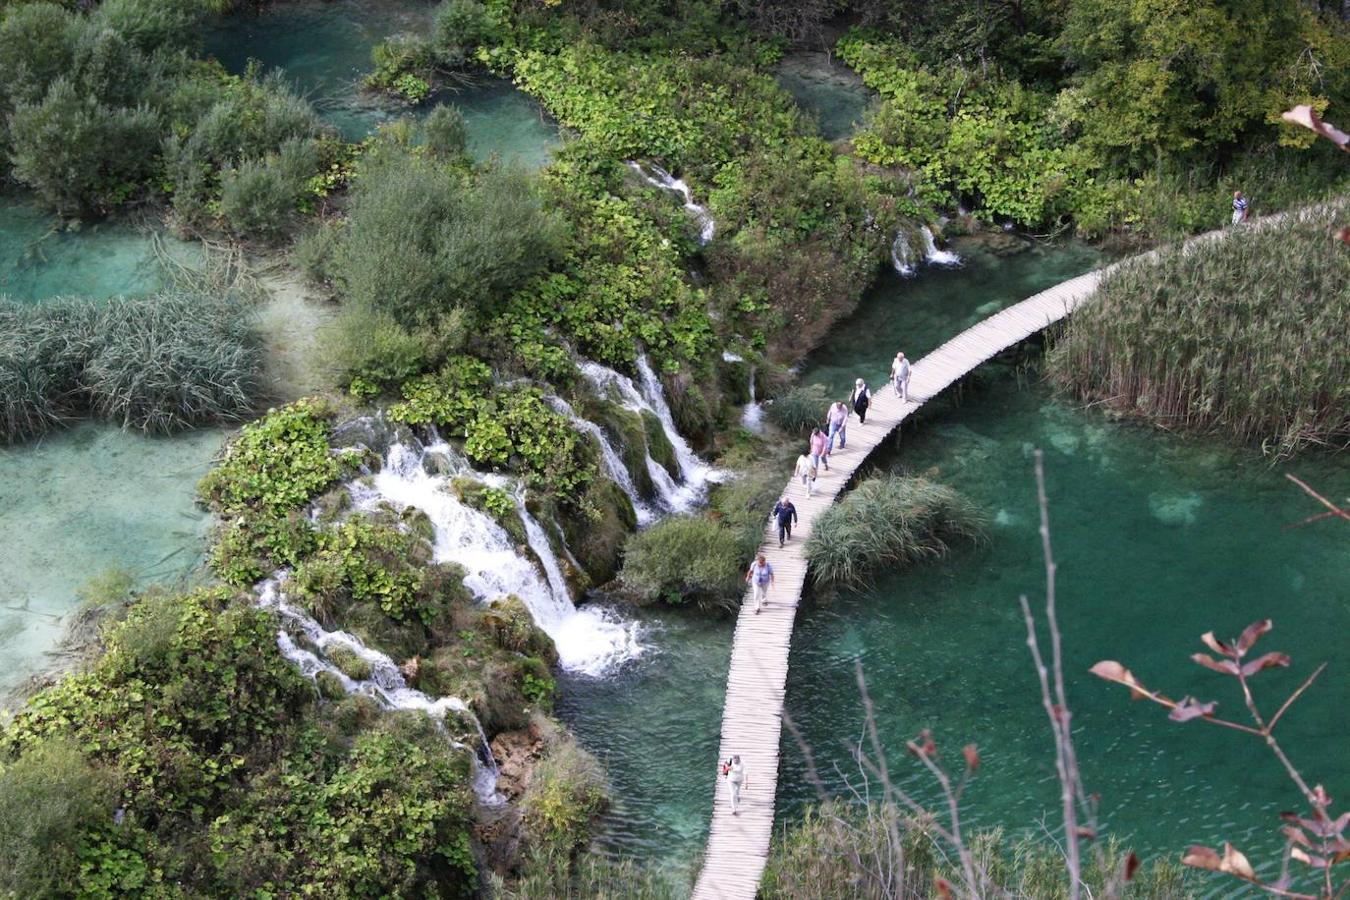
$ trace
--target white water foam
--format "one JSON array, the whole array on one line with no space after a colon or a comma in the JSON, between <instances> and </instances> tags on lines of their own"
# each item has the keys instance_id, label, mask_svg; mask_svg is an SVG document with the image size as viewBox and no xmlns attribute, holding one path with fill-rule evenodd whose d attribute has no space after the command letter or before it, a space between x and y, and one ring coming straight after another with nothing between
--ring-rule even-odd
<instances>
[{"instance_id":1,"label":"white water foam","mask_svg":"<svg viewBox=\"0 0 1350 900\"><path fill-rule=\"evenodd\" d=\"M310 650L299 647L284 628L278 630L277 643L282 656L297 666L304 676L314 680L320 672L326 672L339 682L346 693L367 695L387 710L414 710L426 713L444 729L447 714L453 712L472 722L479 736L479 748L471 753L474 763L474 789L481 803L497 807L505 802L505 797L497 791L499 770L481 725L466 703L457 697L434 698L408 686L402 672L390 657L367 646L356 637L344 631L328 631L306 613L289 603L282 588L286 575L282 572L262 582L255 591L258 607L273 610L323 653L334 647L346 650L366 662L370 668L370 677L362 680L353 679L330 662ZM452 744L458 748L470 749L452 738Z\"/></svg>"},{"instance_id":2,"label":"white water foam","mask_svg":"<svg viewBox=\"0 0 1350 900\"><path fill-rule=\"evenodd\" d=\"M706 208L694 202L691 190L683 179L675 179L665 170L654 163L648 163L653 174L648 173L641 164L635 161L628 161L627 165L653 186L680 194L684 201L684 208L692 214L700 227L700 245L705 245L711 241L715 234L715 221Z\"/></svg>"},{"instance_id":3,"label":"white water foam","mask_svg":"<svg viewBox=\"0 0 1350 900\"><path fill-rule=\"evenodd\" d=\"M894 270L903 277L911 277L915 275L917 270L913 260L913 254L903 230L897 232L896 236L891 246L891 257Z\"/></svg>"},{"instance_id":4,"label":"white water foam","mask_svg":"<svg viewBox=\"0 0 1350 900\"><path fill-rule=\"evenodd\" d=\"M748 386L749 402L743 407L741 419L743 427L753 432L757 433L762 430L763 408L762 404L757 401L756 390L756 369L752 366L749 372Z\"/></svg>"},{"instance_id":5,"label":"white water foam","mask_svg":"<svg viewBox=\"0 0 1350 900\"><path fill-rule=\"evenodd\" d=\"M421 462L424 455L400 443L389 448L385 463L368 487L357 482L349 487L358 509L372 510L384 502L419 509L427 515L435 529L433 555L436 562L454 562L466 568L465 585L481 600L490 601L509 595L518 596L529 609L536 624L554 640L562 667L576 673L598 676L643 652L636 623L619 621L612 613L591 607L578 610L572 602L552 548L541 534L531 536L530 545L549 577L546 582L532 561L520 554L507 532L491 517L462 503L450 488L448 477L428 473ZM501 483L502 479L475 473L475 477L490 484ZM527 514L523 518L528 533L539 526Z\"/></svg>"},{"instance_id":6,"label":"white water foam","mask_svg":"<svg viewBox=\"0 0 1350 900\"><path fill-rule=\"evenodd\" d=\"M921 227L921 233L924 243L925 260L928 264L949 267L960 266L963 262L960 256L952 251L939 249L936 245L934 234L927 225Z\"/></svg>"}]
</instances>

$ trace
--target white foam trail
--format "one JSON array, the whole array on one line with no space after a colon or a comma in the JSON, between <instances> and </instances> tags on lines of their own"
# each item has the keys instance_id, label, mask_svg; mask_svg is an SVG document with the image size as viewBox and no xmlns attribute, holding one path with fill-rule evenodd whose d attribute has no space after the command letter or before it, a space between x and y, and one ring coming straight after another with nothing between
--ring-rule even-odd
<instances>
[{"instance_id":1,"label":"white foam trail","mask_svg":"<svg viewBox=\"0 0 1350 900\"><path fill-rule=\"evenodd\" d=\"M474 763L474 789L481 802L490 806L502 805L506 798L497 791L499 771L486 736L479 722L465 702L456 697L434 698L408 686L402 673L390 657L365 645L356 637L344 631L328 631L306 613L289 603L282 588L285 574L278 574L262 582L256 589L256 603L261 608L273 610L287 623L301 632L310 643L325 653L331 648L341 648L357 656L370 666L370 678L359 680L351 678L332 663L309 650L299 647L284 628L278 630L277 645L283 657L295 664L304 676L315 680L320 672L326 672L339 682L345 693L369 696L383 708L391 710L415 710L427 714L444 729L447 714L453 712L472 722L479 735L479 750L471 752ZM452 744L458 748L470 749L452 738Z\"/></svg>"},{"instance_id":2,"label":"white foam trail","mask_svg":"<svg viewBox=\"0 0 1350 900\"><path fill-rule=\"evenodd\" d=\"M903 277L911 277L915 275L917 270L913 260L913 255L903 230L898 231L891 247L891 257L894 270Z\"/></svg>"},{"instance_id":3,"label":"white foam trail","mask_svg":"<svg viewBox=\"0 0 1350 900\"><path fill-rule=\"evenodd\" d=\"M654 174L650 174L637 161L628 161L627 165L640 175L646 181L654 186L679 193L684 201L684 208L692 214L700 227L700 245L705 245L711 241L715 234L715 221L706 208L694 202L690 188L683 179L675 179L665 170L654 163L647 163Z\"/></svg>"},{"instance_id":4,"label":"white foam trail","mask_svg":"<svg viewBox=\"0 0 1350 900\"><path fill-rule=\"evenodd\" d=\"M921 234L923 238L925 251L925 261L930 264L949 267L961 265L963 261L959 255L952 251L939 249L936 245L934 234L927 225L921 227Z\"/></svg>"},{"instance_id":5,"label":"white foam trail","mask_svg":"<svg viewBox=\"0 0 1350 900\"><path fill-rule=\"evenodd\" d=\"M568 417L576 428L595 437L599 443L602 459L606 473L630 499L640 526L648 525L656 519L656 513L641 497L625 464L603 430L596 424L579 416L567 401L560 397L550 396L547 401L560 413Z\"/></svg>"},{"instance_id":6,"label":"white foam trail","mask_svg":"<svg viewBox=\"0 0 1350 900\"><path fill-rule=\"evenodd\" d=\"M481 600L491 601L511 594L521 598L537 625L554 640L562 667L583 674L599 676L616 664L643 652L634 627L608 616L575 608L560 575L546 582L532 562L520 554L508 533L488 515L464 504L450 490L448 477L429 474L422 465L420 455L400 443L389 448L384 465L368 487L356 482L349 487L358 508L370 510L385 502L419 509L427 515L435 529L433 555L436 562L454 562L466 568L465 585ZM533 547L546 569L558 565L550 547ZM502 484L503 479L474 473L474 477L491 484ZM532 520L525 519L527 534Z\"/></svg>"}]
</instances>

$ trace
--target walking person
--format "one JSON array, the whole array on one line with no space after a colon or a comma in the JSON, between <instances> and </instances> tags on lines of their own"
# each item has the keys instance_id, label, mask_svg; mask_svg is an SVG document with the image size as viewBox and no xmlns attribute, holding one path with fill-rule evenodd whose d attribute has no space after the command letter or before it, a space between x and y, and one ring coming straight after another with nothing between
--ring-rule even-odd
<instances>
[{"instance_id":1,"label":"walking person","mask_svg":"<svg viewBox=\"0 0 1350 900\"><path fill-rule=\"evenodd\" d=\"M858 378L850 398L854 410L860 420L860 425L865 424L865 419L870 403L870 392L866 383L862 378Z\"/></svg>"},{"instance_id":2,"label":"walking person","mask_svg":"<svg viewBox=\"0 0 1350 900\"><path fill-rule=\"evenodd\" d=\"M738 815L742 791L746 788L747 779L744 766L739 755L734 755L721 765L721 774L727 778L733 815Z\"/></svg>"},{"instance_id":3,"label":"walking person","mask_svg":"<svg viewBox=\"0 0 1350 900\"><path fill-rule=\"evenodd\" d=\"M772 565L768 563L765 556L761 553L751 565L744 580L753 586L753 597L755 604L755 613L758 614L767 604L767 592L774 582L774 573Z\"/></svg>"},{"instance_id":4,"label":"walking person","mask_svg":"<svg viewBox=\"0 0 1350 900\"><path fill-rule=\"evenodd\" d=\"M817 427L812 430L809 442L809 449L813 466L818 467L823 466L825 470L829 472L828 457L829 450L825 433Z\"/></svg>"},{"instance_id":5,"label":"walking person","mask_svg":"<svg viewBox=\"0 0 1350 900\"><path fill-rule=\"evenodd\" d=\"M828 435L827 452L833 452L835 438L838 437L840 450L845 449L846 443L846 428L848 416L848 406L842 401L837 401L831 405L827 411L826 424Z\"/></svg>"},{"instance_id":6,"label":"walking person","mask_svg":"<svg viewBox=\"0 0 1350 900\"><path fill-rule=\"evenodd\" d=\"M780 547L784 546L785 542L791 538L791 530L794 523L798 519L796 510L790 499L785 496L776 503L771 516L777 521L779 543Z\"/></svg>"},{"instance_id":7,"label":"walking person","mask_svg":"<svg viewBox=\"0 0 1350 900\"><path fill-rule=\"evenodd\" d=\"M1238 225L1243 223L1247 220L1248 212L1248 201L1240 190L1234 192L1232 204L1232 225Z\"/></svg>"},{"instance_id":8,"label":"walking person","mask_svg":"<svg viewBox=\"0 0 1350 900\"><path fill-rule=\"evenodd\" d=\"M908 387L911 371L911 365L903 352L898 352L891 367L891 374L896 394L901 397L902 401L908 401Z\"/></svg>"},{"instance_id":9,"label":"walking person","mask_svg":"<svg viewBox=\"0 0 1350 900\"><path fill-rule=\"evenodd\" d=\"M812 497L817 470L810 456L804 454L798 457L794 471L794 476L799 478L804 486L807 498Z\"/></svg>"}]
</instances>

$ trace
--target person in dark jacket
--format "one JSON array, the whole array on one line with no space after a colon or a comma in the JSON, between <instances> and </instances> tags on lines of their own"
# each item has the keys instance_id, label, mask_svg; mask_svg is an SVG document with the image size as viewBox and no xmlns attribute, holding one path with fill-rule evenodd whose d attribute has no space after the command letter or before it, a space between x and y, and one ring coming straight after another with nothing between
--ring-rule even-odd
<instances>
[{"instance_id":1,"label":"person in dark jacket","mask_svg":"<svg viewBox=\"0 0 1350 900\"><path fill-rule=\"evenodd\" d=\"M865 424L865 419L870 403L870 392L864 380L860 378L856 380L855 387L850 397L855 413L859 416L860 424Z\"/></svg>"},{"instance_id":2,"label":"person in dark jacket","mask_svg":"<svg viewBox=\"0 0 1350 900\"><path fill-rule=\"evenodd\" d=\"M785 541L790 540L792 525L797 519L797 513L795 507L787 497L783 497L774 507L772 515L776 520L778 528L779 545L784 547Z\"/></svg>"}]
</instances>

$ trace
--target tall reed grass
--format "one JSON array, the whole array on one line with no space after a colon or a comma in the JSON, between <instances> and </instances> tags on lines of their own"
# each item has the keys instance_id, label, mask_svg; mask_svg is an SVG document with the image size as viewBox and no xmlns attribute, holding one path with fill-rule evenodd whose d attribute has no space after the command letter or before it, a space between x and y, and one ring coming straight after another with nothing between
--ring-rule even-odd
<instances>
[{"instance_id":1,"label":"tall reed grass","mask_svg":"<svg viewBox=\"0 0 1350 900\"><path fill-rule=\"evenodd\" d=\"M170 289L145 298L97 301L76 297L57 298L38 305L21 305L0 297L0 442L9 443L32 439L73 419L92 414L124 427L164 434L193 426L244 419L263 392L261 343L251 324L248 308L233 297Z\"/></svg>"},{"instance_id":2,"label":"tall reed grass","mask_svg":"<svg viewBox=\"0 0 1350 900\"><path fill-rule=\"evenodd\" d=\"M806 551L816 582L855 586L863 584L867 576L882 566L907 564L944 555L955 541L978 540L982 535L983 515L967 500L951 488L920 477L886 475L865 481L836 505L821 515L808 540Z\"/></svg>"},{"instance_id":3,"label":"tall reed grass","mask_svg":"<svg viewBox=\"0 0 1350 900\"><path fill-rule=\"evenodd\" d=\"M1293 211L1278 222L1254 222L1233 229L1222 237L1164 251L1117 269L1104 280L1095 297L1077 311L1047 357L1051 377L1071 395L1169 427L1223 432L1285 456L1309 446L1346 448L1350 443L1350 253L1333 235L1350 217L1350 201L1344 200Z\"/></svg>"}]
</instances>

